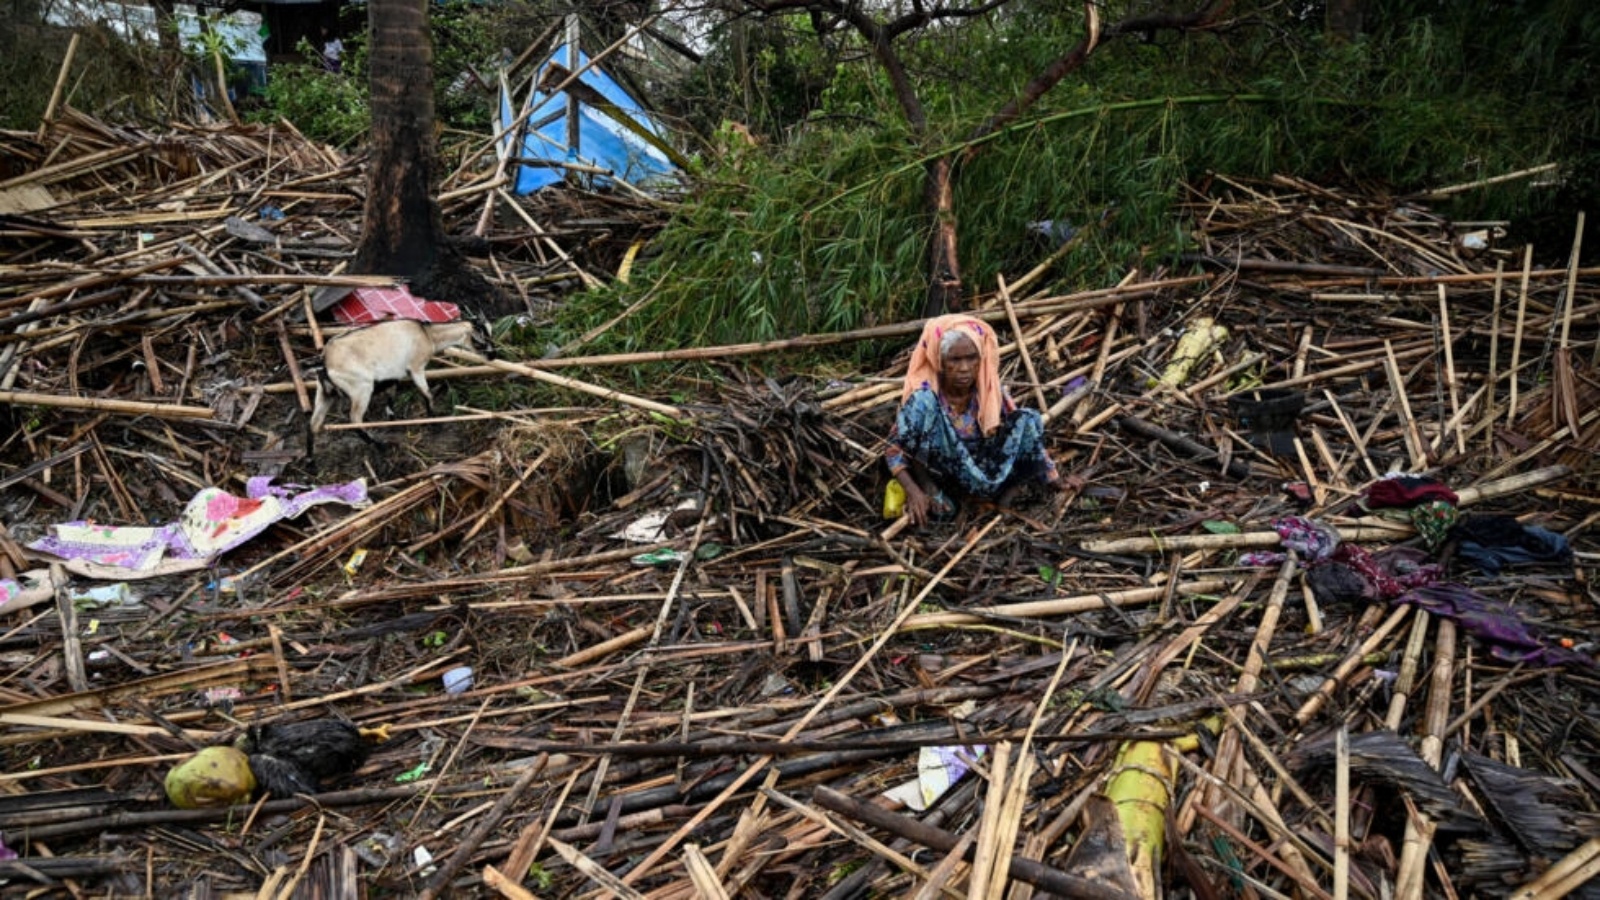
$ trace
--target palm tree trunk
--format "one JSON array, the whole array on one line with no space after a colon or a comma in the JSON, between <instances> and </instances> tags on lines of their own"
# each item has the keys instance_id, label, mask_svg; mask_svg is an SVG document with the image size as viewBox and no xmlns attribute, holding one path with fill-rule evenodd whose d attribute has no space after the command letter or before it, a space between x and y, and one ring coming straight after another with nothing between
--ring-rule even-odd
<instances>
[{"instance_id":1,"label":"palm tree trunk","mask_svg":"<svg viewBox=\"0 0 1600 900\"><path fill-rule=\"evenodd\" d=\"M507 299L471 265L447 236L439 207L432 193L437 164L431 35L427 20L427 0L369 0L370 50L369 54L371 127L367 195L364 208L362 237L352 264L352 272L388 275L408 280L415 296L460 304L483 314L505 314Z\"/></svg>"},{"instance_id":2,"label":"palm tree trunk","mask_svg":"<svg viewBox=\"0 0 1600 900\"><path fill-rule=\"evenodd\" d=\"M370 34L370 104L371 112L370 159L362 238L353 266L355 271L415 278L432 267L443 235L441 217L431 192L435 161L431 39L426 16L426 0L372 0L368 3Z\"/></svg>"}]
</instances>

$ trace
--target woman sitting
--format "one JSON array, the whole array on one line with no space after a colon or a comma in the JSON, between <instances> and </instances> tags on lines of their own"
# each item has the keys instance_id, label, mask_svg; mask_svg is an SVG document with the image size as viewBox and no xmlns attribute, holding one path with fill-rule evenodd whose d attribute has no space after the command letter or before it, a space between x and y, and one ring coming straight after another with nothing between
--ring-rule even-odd
<instances>
[{"instance_id":1,"label":"woman sitting","mask_svg":"<svg viewBox=\"0 0 1600 900\"><path fill-rule=\"evenodd\" d=\"M929 320L912 354L902 394L902 403L886 454L889 469L905 490L907 514L914 525L955 513L955 506L941 487L959 495L1007 505L1025 485L1036 482L1059 488L1060 477L1044 446L1042 418L1037 410L1018 408L999 382L998 341L991 326L971 316L955 314Z\"/></svg>"}]
</instances>

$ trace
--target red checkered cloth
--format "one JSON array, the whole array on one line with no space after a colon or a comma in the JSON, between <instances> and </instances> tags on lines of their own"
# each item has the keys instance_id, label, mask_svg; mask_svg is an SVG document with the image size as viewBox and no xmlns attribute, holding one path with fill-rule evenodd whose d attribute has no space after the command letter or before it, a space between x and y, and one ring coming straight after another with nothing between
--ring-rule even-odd
<instances>
[{"instance_id":1,"label":"red checkered cloth","mask_svg":"<svg viewBox=\"0 0 1600 900\"><path fill-rule=\"evenodd\" d=\"M333 306L333 316L341 323L351 325L371 324L388 319L401 318L435 323L453 321L460 318L460 310L456 304L426 300L413 296L404 285L391 288L357 288Z\"/></svg>"}]
</instances>

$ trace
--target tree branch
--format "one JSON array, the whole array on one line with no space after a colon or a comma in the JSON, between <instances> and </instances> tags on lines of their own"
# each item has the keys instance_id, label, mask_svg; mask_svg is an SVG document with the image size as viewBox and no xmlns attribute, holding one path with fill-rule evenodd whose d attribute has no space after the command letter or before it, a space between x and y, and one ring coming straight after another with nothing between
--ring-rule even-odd
<instances>
[{"instance_id":1,"label":"tree branch","mask_svg":"<svg viewBox=\"0 0 1600 900\"><path fill-rule=\"evenodd\" d=\"M1021 94L976 128L968 138L970 142L997 131L1012 122L1069 73L1080 67L1095 48L1106 40L1130 34L1153 34L1159 31L1193 31L1213 28L1221 17L1231 8L1233 0L1208 0L1200 9L1187 14L1163 13L1132 17L1102 28L1097 36L1093 32L1056 60L1026 85ZM981 145L971 145L962 158L970 159Z\"/></svg>"},{"instance_id":2,"label":"tree branch","mask_svg":"<svg viewBox=\"0 0 1600 900\"><path fill-rule=\"evenodd\" d=\"M979 6L970 8L937 8L930 11L921 9L920 3L915 5L919 11L901 17L883 26L884 32L892 39L906 32L935 20L972 18L982 16L1011 2L1011 0L991 0Z\"/></svg>"}]
</instances>

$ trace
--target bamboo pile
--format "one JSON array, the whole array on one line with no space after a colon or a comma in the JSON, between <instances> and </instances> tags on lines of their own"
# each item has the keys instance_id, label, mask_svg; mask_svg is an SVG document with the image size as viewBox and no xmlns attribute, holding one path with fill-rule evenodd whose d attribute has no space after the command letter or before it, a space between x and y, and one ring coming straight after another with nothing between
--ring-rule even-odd
<instances>
[{"instance_id":1,"label":"bamboo pile","mask_svg":"<svg viewBox=\"0 0 1600 900\"><path fill-rule=\"evenodd\" d=\"M1362 491L1387 472L1427 474L1455 489L1463 515L1501 512L1566 536L1573 557L1490 574L1445 557L1452 578L1510 606L1557 647L1593 658L1600 611L1594 600L1600 279L1565 248L1465 250L1454 227L1421 207L1288 180L1197 185L1188 213L1200 251L1181 272L1132 270L1120 284L1067 294L1041 288L1043 266L976 301L1005 338L1004 375L1018 401L1044 409L1066 492L915 529L881 519L883 441L898 402L903 353L872 374L793 373L789 351L857 340L910 344L919 323L673 353L434 363L457 400L454 415L411 420L405 391L377 427L381 453L336 429L315 461L300 455L301 366L315 355L318 330L298 319L314 287L357 280L338 272L358 227L359 161L251 127L152 137L64 114L47 136L0 135L27 162L0 189L47 188L54 204L0 216L3 406L12 427L0 450L0 575L42 564L26 544L53 521L147 524L172 518L198 489L266 473L309 484L368 476L370 507L319 507L275 526L201 570L128 583L133 602L98 603L75 578L34 605L0 608L0 835L23 858L0 864L1 890L59 895L810 897L959 896L1599 896L1600 680L1593 667L1507 660L1452 619L1405 604L1319 601L1301 557L1251 567L1240 554L1279 546L1275 519L1306 515L1371 550L1420 545L1413 523L1361 508ZM375 735L365 764L308 796L265 796L233 808L175 810L161 794L165 771L198 748L231 741L254 723L342 718ZM491 271L512 296L544 279L612 271L573 234L508 216L485 230ZM1266 388L1303 392L1305 405L1277 445L1250 433L1235 400ZM558 193L520 208L549 222L622 216L614 202ZM674 359L704 364L641 395L614 388L606 373ZM474 405L470 386L524 384L515 404ZM274 236L227 224L270 199L286 218L246 222ZM479 222L482 192L450 206L453 223Z\"/></svg>"}]
</instances>

